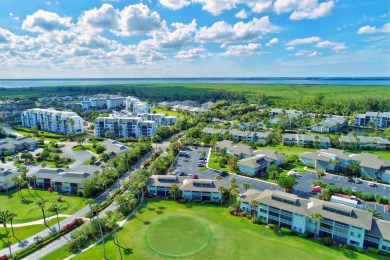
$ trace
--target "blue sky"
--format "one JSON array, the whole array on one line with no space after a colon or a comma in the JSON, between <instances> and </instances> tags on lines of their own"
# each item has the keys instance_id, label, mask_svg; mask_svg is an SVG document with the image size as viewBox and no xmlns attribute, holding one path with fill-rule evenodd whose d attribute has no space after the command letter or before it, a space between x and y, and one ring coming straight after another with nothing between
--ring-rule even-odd
<instances>
[{"instance_id":1,"label":"blue sky","mask_svg":"<svg viewBox=\"0 0 390 260\"><path fill-rule=\"evenodd\" d=\"M388 1L380 0L361 1L351 0L153 0L137 1L113 0L97 1L63 0L52 1L2 0L0 12L0 78L135 77L191 77L296 76L389 76L390 17Z\"/></svg>"}]
</instances>

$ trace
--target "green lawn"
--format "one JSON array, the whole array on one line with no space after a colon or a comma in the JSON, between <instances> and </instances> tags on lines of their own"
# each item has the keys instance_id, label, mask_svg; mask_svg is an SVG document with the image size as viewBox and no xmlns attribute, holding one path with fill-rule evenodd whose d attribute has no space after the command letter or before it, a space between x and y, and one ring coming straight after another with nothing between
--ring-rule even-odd
<instances>
[{"instance_id":1,"label":"green lawn","mask_svg":"<svg viewBox=\"0 0 390 260\"><path fill-rule=\"evenodd\" d=\"M230 171L227 166L226 164L226 167L220 167L218 160L218 158L216 163L215 161L214 163L214 159L217 158L217 157L218 153L214 151L212 153L211 151L210 157L208 161L208 165L207 166L213 169L215 169L223 171L227 171L231 172Z\"/></svg>"},{"instance_id":2,"label":"green lawn","mask_svg":"<svg viewBox=\"0 0 390 260\"><path fill-rule=\"evenodd\" d=\"M29 222L37 220L42 219L42 214L40 209L36 209L35 201L41 198L47 200L46 209L48 209L52 204L57 203L57 198L59 197L59 193L55 192L42 191L40 190L35 191L31 189L29 193L27 189L22 189L22 194L25 199L24 203L21 198L18 194L16 190L10 191L8 194L4 193L0 193L0 206L1 210L9 210L9 211L17 214L14 220L14 223L22 223ZM77 211L83 207L85 203L81 197L64 195L62 198L64 201L59 203L64 207L59 213L62 214L71 214ZM52 212L46 212L46 216L51 216L56 215Z\"/></svg>"},{"instance_id":3,"label":"green lawn","mask_svg":"<svg viewBox=\"0 0 390 260\"><path fill-rule=\"evenodd\" d=\"M119 244L124 248L122 252L124 259L167 259L173 257L177 259L327 259L380 259L380 256L365 255L336 247L328 248L317 242L292 236L277 234L263 226L251 224L246 218L236 217L229 215L225 207L198 205L183 205L173 201L157 200L147 200L142 210L126 223L118 233ZM76 256L75 259L103 259L103 246L98 245ZM107 259L120 259L118 251L111 238L106 243ZM51 254L52 259L59 259L65 255L62 247L58 252Z\"/></svg>"},{"instance_id":4,"label":"green lawn","mask_svg":"<svg viewBox=\"0 0 390 260\"><path fill-rule=\"evenodd\" d=\"M163 108L151 108L151 112L161 113L162 114L170 116L175 116L179 118L182 118L183 116L183 114L176 111L170 111Z\"/></svg>"},{"instance_id":5,"label":"green lawn","mask_svg":"<svg viewBox=\"0 0 390 260\"><path fill-rule=\"evenodd\" d=\"M76 146L72 148L73 151L77 151L88 150L92 152L93 153L97 154L96 148L93 147L93 145L84 144L80 146Z\"/></svg>"},{"instance_id":6,"label":"green lawn","mask_svg":"<svg viewBox=\"0 0 390 260\"><path fill-rule=\"evenodd\" d=\"M43 260L50 260L57 259L55 260L64 259L67 257L71 255L67 250L67 246L63 246L58 249L54 251L46 256L40 259Z\"/></svg>"},{"instance_id":7,"label":"green lawn","mask_svg":"<svg viewBox=\"0 0 390 260\"><path fill-rule=\"evenodd\" d=\"M15 237L12 236L12 233L10 224L8 222L7 229L8 231L11 244L13 244L23 240L47 228L44 224L27 226L23 227L15 227L14 229ZM2 227L0 227L1 240L0 241L0 247L1 249L7 247L7 242L5 229ZM48 224L50 226L57 224L57 219L53 217ZM64 217L59 217L60 221L66 218Z\"/></svg>"}]
</instances>

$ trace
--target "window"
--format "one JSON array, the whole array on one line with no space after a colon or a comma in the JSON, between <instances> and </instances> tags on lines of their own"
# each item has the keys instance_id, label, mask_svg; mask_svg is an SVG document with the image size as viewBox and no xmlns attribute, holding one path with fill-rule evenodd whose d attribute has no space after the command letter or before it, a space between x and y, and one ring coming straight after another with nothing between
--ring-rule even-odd
<instances>
[{"instance_id":1,"label":"window","mask_svg":"<svg viewBox=\"0 0 390 260\"><path fill-rule=\"evenodd\" d=\"M351 236L354 236L354 232L351 232Z\"/></svg>"},{"instance_id":2,"label":"window","mask_svg":"<svg viewBox=\"0 0 390 260\"><path fill-rule=\"evenodd\" d=\"M382 249L388 251L390 251L390 246L388 246L382 245Z\"/></svg>"}]
</instances>

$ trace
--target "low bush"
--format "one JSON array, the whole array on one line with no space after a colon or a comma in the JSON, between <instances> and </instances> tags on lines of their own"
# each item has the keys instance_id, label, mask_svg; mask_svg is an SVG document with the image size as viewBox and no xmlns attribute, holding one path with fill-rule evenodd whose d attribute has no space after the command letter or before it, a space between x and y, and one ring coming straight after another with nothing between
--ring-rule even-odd
<instances>
[{"instance_id":1,"label":"low bush","mask_svg":"<svg viewBox=\"0 0 390 260\"><path fill-rule=\"evenodd\" d=\"M326 246L331 246L333 242L332 237L328 236L327 237L323 237L321 240L322 244L324 244Z\"/></svg>"},{"instance_id":2,"label":"low bush","mask_svg":"<svg viewBox=\"0 0 390 260\"><path fill-rule=\"evenodd\" d=\"M355 246L351 245L346 245L346 248L350 250L356 251L357 248Z\"/></svg>"},{"instance_id":3,"label":"low bush","mask_svg":"<svg viewBox=\"0 0 390 260\"><path fill-rule=\"evenodd\" d=\"M260 219L258 217L254 216L251 220L252 223L255 224L259 224L260 223Z\"/></svg>"},{"instance_id":4,"label":"low bush","mask_svg":"<svg viewBox=\"0 0 390 260\"><path fill-rule=\"evenodd\" d=\"M272 230L277 230L278 226L275 224L268 224L268 227Z\"/></svg>"},{"instance_id":5,"label":"low bush","mask_svg":"<svg viewBox=\"0 0 390 260\"><path fill-rule=\"evenodd\" d=\"M235 208L233 206L229 206L228 209L229 214L233 215L234 211L235 213Z\"/></svg>"},{"instance_id":6,"label":"low bush","mask_svg":"<svg viewBox=\"0 0 390 260\"><path fill-rule=\"evenodd\" d=\"M361 199L363 199L365 201L374 201L375 199L375 198L374 194L368 193L363 193L361 197Z\"/></svg>"},{"instance_id":7,"label":"low bush","mask_svg":"<svg viewBox=\"0 0 390 260\"><path fill-rule=\"evenodd\" d=\"M179 203L186 203L188 201L185 199L179 199Z\"/></svg>"},{"instance_id":8,"label":"low bush","mask_svg":"<svg viewBox=\"0 0 390 260\"><path fill-rule=\"evenodd\" d=\"M264 225L265 225L268 223L264 220L260 219L259 222L259 224Z\"/></svg>"},{"instance_id":9,"label":"low bush","mask_svg":"<svg viewBox=\"0 0 390 260\"><path fill-rule=\"evenodd\" d=\"M201 200L197 199L195 199L191 201L195 204L200 204L201 202Z\"/></svg>"},{"instance_id":10,"label":"low bush","mask_svg":"<svg viewBox=\"0 0 390 260\"><path fill-rule=\"evenodd\" d=\"M379 250L379 254L385 256L390 257L390 253L385 251Z\"/></svg>"},{"instance_id":11,"label":"low bush","mask_svg":"<svg viewBox=\"0 0 390 260\"><path fill-rule=\"evenodd\" d=\"M282 232L280 233L287 235L291 235L292 233L291 229L285 227L281 227L280 231Z\"/></svg>"},{"instance_id":12,"label":"low bush","mask_svg":"<svg viewBox=\"0 0 390 260\"><path fill-rule=\"evenodd\" d=\"M371 253L379 253L379 250L376 248L372 247L368 247L368 251Z\"/></svg>"},{"instance_id":13,"label":"low bush","mask_svg":"<svg viewBox=\"0 0 390 260\"><path fill-rule=\"evenodd\" d=\"M364 253L364 252L363 248L357 248L356 251L360 253Z\"/></svg>"},{"instance_id":14,"label":"low bush","mask_svg":"<svg viewBox=\"0 0 390 260\"><path fill-rule=\"evenodd\" d=\"M293 232L293 234L301 238L308 238L308 233L305 233Z\"/></svg>"}]
</instances>

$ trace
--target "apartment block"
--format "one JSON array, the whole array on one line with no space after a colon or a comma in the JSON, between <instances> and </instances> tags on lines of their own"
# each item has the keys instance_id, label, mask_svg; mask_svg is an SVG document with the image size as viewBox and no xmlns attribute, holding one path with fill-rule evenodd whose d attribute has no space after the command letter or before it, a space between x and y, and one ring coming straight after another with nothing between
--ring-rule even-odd
<instances>
[{"instance_id":1,"label":"apartment block","mask_svg":"<svg viewBox=\"0 0 390 260\"><path fill-rule=\"evenodd\" d=\"M359 248L371 246L390 253L390 222L373 218L373 214L370 212L313 198L309 199L304 199L297 196L279 191L266 190L262 192L252 189L248 189L240 198L240 205L241 209L249 212L270 224L274 224L282 227L286 227L298 233L314 233L321 237L330 237L337 242L352 245ZM310 218L311 213L319 213L323 218L317 222ZM257 202L257 206L251 206L253 200Z\"/></svg>"},{"instance_id":2,"label":"apartment block","mask_svg":"<svg viewBox=\"0 0 390 260\"><path fill-rule=\"evenodd\" d=\"M40 109L37 108L33 109L29 109L21 113L21 117L22 125L29 128L36 127L41 130L51 132L62 134L67 134L72 133L77 134L84 133L84 120L74 112L59 111L52 109Z\"/></svg>"},{"instance_id":3,"label":"apartment block","mask_svg":"<svg viewBox=\"0 0 390 260\"><path fill-rule=\"evenodd\" d=\"M149 120L144 121L141 117L99 117L95 119L95 135L101 137L105 137L105 131L114 131L117 138L122 137L133 137L138 138L142 135L149 137L151 137L154 132L157 128L157 122Z\"/></svg>"},{"instance_id":4,"label":"apartment block","mask_svg":"<svg viewBox=\"0 0 390 260\"><path fill-rule=\"evenodd\" d=\"M315 147L317 146L321 148L329 148L331 144L329 137L328 137L321 135L300 134L283 134L282 137L282 141L284 145L289 145L307 147Z\"/></svg>"}]
</instances>

